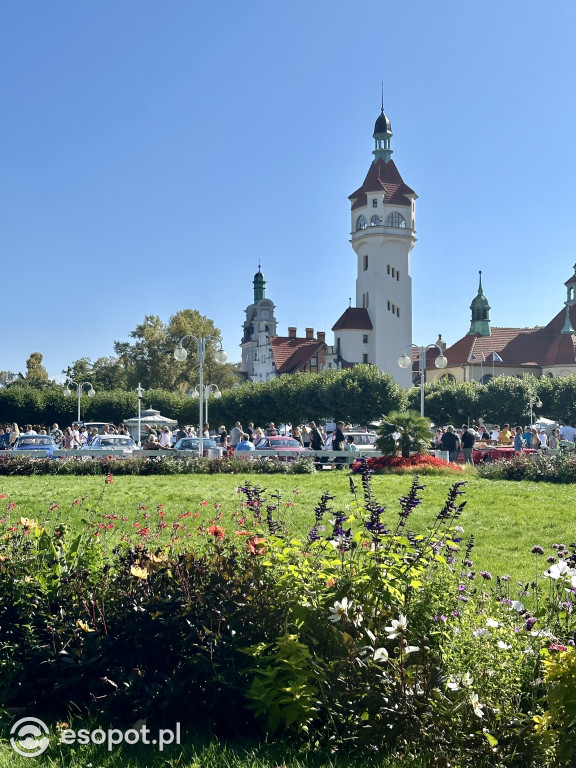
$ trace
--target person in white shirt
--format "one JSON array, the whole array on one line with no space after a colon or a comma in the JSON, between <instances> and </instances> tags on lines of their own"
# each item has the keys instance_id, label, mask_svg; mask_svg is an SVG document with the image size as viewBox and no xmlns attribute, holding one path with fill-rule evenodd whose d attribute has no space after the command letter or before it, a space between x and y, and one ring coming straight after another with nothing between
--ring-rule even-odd
<instances>
[{"instance_id":1,"label":"person in white shirt","mask_svg":"<svg viewBox=\"0 0 576 768\"><path fill-rule=\"evenodd\" d=\"M542 449L546 449L547 447L547 436L545 430L541 429L538 435L541 445Z\"/></svg>"},{"instance_id":2,"label":"person in white shirt","mask_svg":"<svg viewBox=\"0 0 576 768\"><path fill-rule=\"evenodd\" d=\"M499 434L500 430L498 425L495 425L491 431L490 434L490 440L496 444L498 443L499 439Z\"/></svg>"},{"instance_id":3,"label":"person in white shirt","mask_svg":"<svg viewBox=\"0 0 576 768\"><path fill-rule=\"evenodd\" d=\"M160 436L159 441L160 445L164 448L171 448L172 444L172 434L169 428L165 426Z\"/></svg>"},{"instance_id":4,"label":"person in white shirt","mask_svg":"<svg viewBox=\"0 0 576 768\"><path fill-rule=\"evenodd\" d=\"M27 424L29 425L26 425L24 435L36 435L37 433L36 431L32 429L31 425Z\"/></svg>"}]
</instances>

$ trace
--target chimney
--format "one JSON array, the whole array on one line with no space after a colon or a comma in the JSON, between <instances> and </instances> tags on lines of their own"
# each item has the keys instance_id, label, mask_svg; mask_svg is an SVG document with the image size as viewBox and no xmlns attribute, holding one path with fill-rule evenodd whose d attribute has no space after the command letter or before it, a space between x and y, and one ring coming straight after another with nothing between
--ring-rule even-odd
<instances>
[{"instance_id":1,"label":"chimney","mask_svg":"<svg viewBox=\"0 0 576 768\"><path fill-rule=\"evenodd\" d=\"M317 341L322 344L325 344L325 332L319 331L317 334Z\"/></svg>"},{"instance_id":2,"label":"chimney","mask_svg":"<svg viewBox=\"0 0 576 768\"><path fill-rule=\"evenodd\" d=\"M312 328L306 328L305 331L307 340L310 340L314 338L314 329Z\"/></svg>"},{"instance_id":3,"label":"chimney","mask_svg":"<svg viewBox=\"0 0 576 768\"><path fill-rule=\"evenodd\" d=\"M295 327L288 327L288 334L289 338L296 338L297 334L297 328Z\"/></svg>"}]
</instances>

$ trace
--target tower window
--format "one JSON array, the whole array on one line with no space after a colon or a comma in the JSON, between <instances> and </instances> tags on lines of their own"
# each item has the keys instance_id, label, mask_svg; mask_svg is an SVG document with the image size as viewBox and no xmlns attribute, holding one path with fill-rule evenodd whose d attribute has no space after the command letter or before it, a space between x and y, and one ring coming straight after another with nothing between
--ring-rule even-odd
<instances>
[{"instance_id":1,"label":"tower window","mask_svg":"<svg viewBox=\"0 0 576 768\"><path fill-rule=\"evenodd\" d=\"M376 208L378 203L377 198L373 198L372 200L372 204L373 208Z\"/></svg>"},{"instance_id":2,"label":"tower window","mask_svg":"<svg viewBox=\"0 0 576 768\"><path fill-rule=\"evenodd\" d=\"M368 344L368 334L363 334L363 344Z\"/></svg>"},{"instance_id":3,"label":"tower window","mask_svg":"<svg viewBox=\"0 0 576 768\"><path fill-rule=\"evenodd\" d=\"M388 299L387 304L387 308L390 312L391 308L391 303Z\"/></svg>"},{"instance_id":4,"label":"tower window","mask_svg":"<svg viewBox=\"0 0 576 768\"><path fill-rule=\"evenodd\" d=\"M396 314L399 318L400 315L400 311L399 307L396 307Z\"/></svg>"},{"instance_id":5,"label":"tower window","mask_svg":"<svg viewBox=\"0 0 576 768\"><path fill-rule=\"evenodd\" d=\"M371 217L371 221L370 222L371 226L376 226L380 225L381 221L379 216L375 215Z\"/></svg>"},{"instance_id":6,"label":"tower window","mask_svg":"<svg viewBox=\"0 0 576 768\"><path fill-rule=\"evenodd\" d=\"M366 219L364 215L360 215L357 219L356 224L356 231L361 230L366 228L367 227L367 223Z\"/></svg>"},{"instance_id":7,"label":"tower window","mask_svg":"<svg viewBox=\"0 0 576 768\"><path fill-rule=\"evenodd\" d=\"M368 267L368 255L366 254L364 255L363 256L363 271L367 271Z\"/></svg>"},{"instance_id":8,"label":"tower window","mask_svg":"<svg viewBox=\"0 0 576 768\"><path fill-rule=\"evenodd\" d=\"M387 266L387 274L390 274L391 270L391 268L389 264Z\"/></svg>"},{"instance_id":9,"label":"tower window","mask_svg":"<svg viewBox=\"0 0 576 768\"><path fill-rule=\"evenodd\" d=\"M396 271L394 267L392 267L391 272L392 277L394 278L396 273Z\"/></svg>"},{"instance_id":10,"label":"tower window","mask_svg":"<svg viewBox=\"0 0 576 768\"><path fill-rule=\"evenodd\" d=\"M393 212L387 217L386 222L386 226L390 227L401 228L406 228L406 223L403 217L397 212Z\"/></svg>"},{"instance_id":11,"label":"tower window","mask_svg":"<svg viewBox=\"0 0 576 768\"><path fill-rule=\"evenodd\" d=\"M368 364L368 354L363 354L363 358L362 362L365 364Z\"/></svg>"},{"instance_id":12,"label":"tower window","mask_svg":"<svg viewBox=\"0 0 576 768\"><path fill-rule=\"evenodd\" d=\"M400 271L396 270L396 279L399 280L399 272Z\"/></svg>"}]
</instances>

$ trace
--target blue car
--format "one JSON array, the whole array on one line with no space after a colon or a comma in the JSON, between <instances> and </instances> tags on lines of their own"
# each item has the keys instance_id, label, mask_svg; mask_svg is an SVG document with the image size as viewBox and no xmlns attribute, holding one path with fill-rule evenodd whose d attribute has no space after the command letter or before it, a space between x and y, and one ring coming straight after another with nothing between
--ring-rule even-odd
<instances>
[{"instance_id":1,"label":"blue car","mask_svg":"<svg viewBox=\"0 0 576 768\"><path fill-rule=\"evenodd\" d=\"M16 440L12 448L13 451L35 451L42 452L44 456L53 458L54 450L58 449L58 446L53 438L47 435L21 435Z\"/></svg>"},{"instance_id":2,"label":"blue car","mask_svg":"<svg viewBox=\"0 0 576 768\"><path fill-rule=\"evenodd\" d=\"M178 451L181 450L188 450L198 452L199 446L199 438L182 438L174 445L174 450ZM213 449L217 447L216 441L210 438L203 438L203 455L207 457L209 449Z\"/></svg>"}]
</instances>

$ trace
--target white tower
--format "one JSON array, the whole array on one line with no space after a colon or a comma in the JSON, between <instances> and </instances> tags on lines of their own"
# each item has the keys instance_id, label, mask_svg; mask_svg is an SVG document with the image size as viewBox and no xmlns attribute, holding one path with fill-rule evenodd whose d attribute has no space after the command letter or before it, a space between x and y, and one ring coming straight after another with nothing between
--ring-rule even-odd
<instances>
[{"instance_id":1,"label":"white tower","mask_svg":"<svg viewBox=\"0 0 576 768\"><path fill-rule=\"evenodd\" d=\"M276 335L277 323L274 313L275 306L273 302L265 296L266 281L259 268L253 279L254 295L254 302L246 308L246 319L243 325L243 335L241 343L242 351L242 360L241 369L251 381L261 381L276 377L270 337Z\"/></svg>"},{"instance_id":2,"label":"white tower","mask_svg":"<svg viewBox=\"0 0 576 768\"><path fill-rule=\"evenodd\" d=\"M357 255L356 311L347 310L334 327L342 330L336 333L336 346L347 350L348 362L366 362L377 365L380 370L388 372L405 387L412 386L412 370L398 367L398 358L411 347L412 339L412 294L410 270L410 253L416 241L414 216L415 192L405 184L391 157L390 140L392 133L390 123L383 109L376 122L373 136L375 140L374 158L362 186L351 195L351 244ZM359 319L360 314L368 314L367 323L351 323L362 328L352 328L345 320L346 313ZM365 313L359 313L357 308L364 308Z\"/></svg>"}]
</instances>

